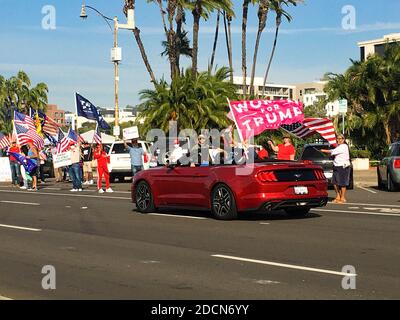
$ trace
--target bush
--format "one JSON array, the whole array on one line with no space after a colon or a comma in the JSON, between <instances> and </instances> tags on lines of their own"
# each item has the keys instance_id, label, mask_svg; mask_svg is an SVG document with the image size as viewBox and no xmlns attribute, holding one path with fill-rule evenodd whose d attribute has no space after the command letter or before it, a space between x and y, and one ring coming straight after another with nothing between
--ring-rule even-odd
<instances>
[{"instance_id":1,"label":"bush","mask_svg":"<svg viewBox=\"0 0 400 320\"><path fill-rule=\"evenodd\" d=\"M368 150L361 150L353 149L355 150L351 150L351 157L354 158L370 158L371 156L371 152Z\"/></svg>"}]
</instances>

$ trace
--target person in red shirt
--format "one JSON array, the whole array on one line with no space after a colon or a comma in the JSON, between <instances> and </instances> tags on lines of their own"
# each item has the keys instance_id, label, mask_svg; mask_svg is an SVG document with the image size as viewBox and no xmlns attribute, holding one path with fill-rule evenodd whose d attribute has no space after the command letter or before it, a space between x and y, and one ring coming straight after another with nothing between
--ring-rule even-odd
<instances>
[{"instance_id":1,"label":"person in red shirt","mask_svg":"<svg viewBox=\"0 0 400 320\"><path fill-rule=\"evenodd\" d=\"M280 160L292 161L295 159L295 155L296 151L294 147L291 142L291 140L289 136L284 136L284 143L277 146L276 147L272 140L268 142L272 149L273 150L278 153L277 155L277 159Z\"/></svg>"},{"instance_id":2,"label":"person in red shirt","mask_svg":"<svg viewBox=\"0 0 400 320\"><path fill-rule=\"evenodd\" d=\"M103 145L99 143L96 147L94 154L94 159L97 160L97 164L98 184L98 192L100 193L104 193L104 191L102 188L102 176L104 175L105 180L106 184L106 192L111 193L114 191L110 188L110 183L108 167L109 157L105 151L103 149Z\"/></svg>"},{"instance_id":3,"label":"person in red shirt","mask_svg":"<svg viewBox=\"0 0 400 320\"><path fill-rule=\"evenodd\" d=\"M20 180L21 174L20 169L20 165L17 160L14 156L10 154L9 157L10 164L12 175L12 182L13 186L20 186ZM20 147L15 143L17 142L13 141L11 147L9 148L9 152L18 153L18 154L21 152Z\"/></svg>"},{"instance_id":4,"label":"person in red shirt","mask_svg":"<svg viewBox=\"0 0 400 320\"><path fill-rule=\"evenodd\" d=\"M261 160L267 160L269 158L269 154L267 150L266 145L264 142L262 145L262 149L257 152L258 156L260 159Z\"/></svg>"}]
</instances>

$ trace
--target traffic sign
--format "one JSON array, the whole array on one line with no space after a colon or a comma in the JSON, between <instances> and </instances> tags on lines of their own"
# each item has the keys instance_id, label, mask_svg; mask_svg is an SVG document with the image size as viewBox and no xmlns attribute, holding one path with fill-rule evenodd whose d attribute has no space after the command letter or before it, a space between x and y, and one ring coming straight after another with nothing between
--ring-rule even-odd
<instances>
[{"instance_id":1,"label":"traffic sign","mask_svg":"<svg viewBox=\"0 0 400 320\"><path fill-rule=\"evenodd\" d=\"M344 114L348 112L348 101L345 99L341 99L343 100L338 100L339 109L339 113Z\"/></svg>"}]
</instances>

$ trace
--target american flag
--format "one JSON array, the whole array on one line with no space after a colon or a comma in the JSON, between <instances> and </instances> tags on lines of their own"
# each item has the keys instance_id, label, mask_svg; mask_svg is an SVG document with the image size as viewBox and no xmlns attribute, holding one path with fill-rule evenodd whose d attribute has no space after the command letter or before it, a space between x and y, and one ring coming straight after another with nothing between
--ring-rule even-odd
<instances>
[{"instance_id":1,"label":"american flag","mask_svg":"<svg viewBox=\"0 0 400 320\"><path fill-rule=\"evenodd\" d=\"M10 147L10 142L9 138L0 132L0 150L8 147L9 145Z\"/></svg>"},{"instance_id":2,"label":"american flag","mask_svg":"<svg viewBox=\"0 0 400 320\"><path fill-rule=\"evenodd\" d=\"M19 145L23 145L28 144L28 142L32 141L35 146L39 149L42 149L44 146L44 142L43 138L39 136L37 132L34 130L28 129L27 127L20 125L15 122L14 125L16 135L17 139Z\"/></svg>"},{"instance_id":3,"label":"american flag","mask_svg":"<svg viewBox=\"0 0 400 320\"><path fill-rule=\"evenodd\" d=\"M30 117L19 112L15 111L14 116L14 123L17 125L24 127L28 129L36 132L36 127L33 119Z\"/></svg>"},{"instance_id":4,"label":"american flag","mask_svg":"<svg viewBox=\"0 0 400 320\"><path fill-rule=\"evenodd\" d=\"M336 145L337 143L334 126L331 120L324 118L306 118L302 124L296 123L289 125L282 125L281 128L295 136L302 139L305 139L310 137L317 133L318 133L326 140L332 145Z\"/></svg>"},{"instance_id":5,"label":"american flag","mask_svg":"<svg viewBox=\"0 0 400 320\"><path fill-rule=\"evenodd\" d=\"M58 142L56 146L56 153L58 154L66 151L69 147L69 142L64 133L61 129L59 129L58 134Z\"/></svg>"},{"instance_id":6,"label":"american flag","mask_svg":"<svg viewBox=\"0 0 400 320\"><path fill-rule=\"evenodd\" d=\"M98 124L97 123L96 129L94 133L93 140L96 144L102 144L102 141L100 129Z\"/></svg>"},{"instance_id":7,"label":"american flag","mask_svg":"<svg viewBox=\"0 0 400 320\"><path fill-rule=\"evenodd\" d=\"M41 122L41 128L43 133L46 133L51 136L55 136L57 135L59 126L54 120L47 116L44 112L35 110L32 108L30 108L30 115L32 119L36 119L36 115L38 116Z\"/></svg>"}]
</instances>

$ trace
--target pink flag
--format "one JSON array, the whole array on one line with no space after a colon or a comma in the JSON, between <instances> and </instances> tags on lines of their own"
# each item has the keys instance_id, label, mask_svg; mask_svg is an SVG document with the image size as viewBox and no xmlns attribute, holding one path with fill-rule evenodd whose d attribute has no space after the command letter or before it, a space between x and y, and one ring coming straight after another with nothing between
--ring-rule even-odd
<instances>
[{"instance_id":1,"label":"pink flag","mask_svg":"<svg viewBox=\"0 0 400 320\"><path fill-rule=\"evenodd\" d=\"M267 100L255 100L251 101L229 101L232 118L233 117L242 141L245 141L252 136L255 136L260 134L266 130L272 130L279 129L281 125L289 125L297 122L302 123L304 120L303 107L302 103L289 100L277 100L273 101Z\"/></svg>"}]
</instances>

